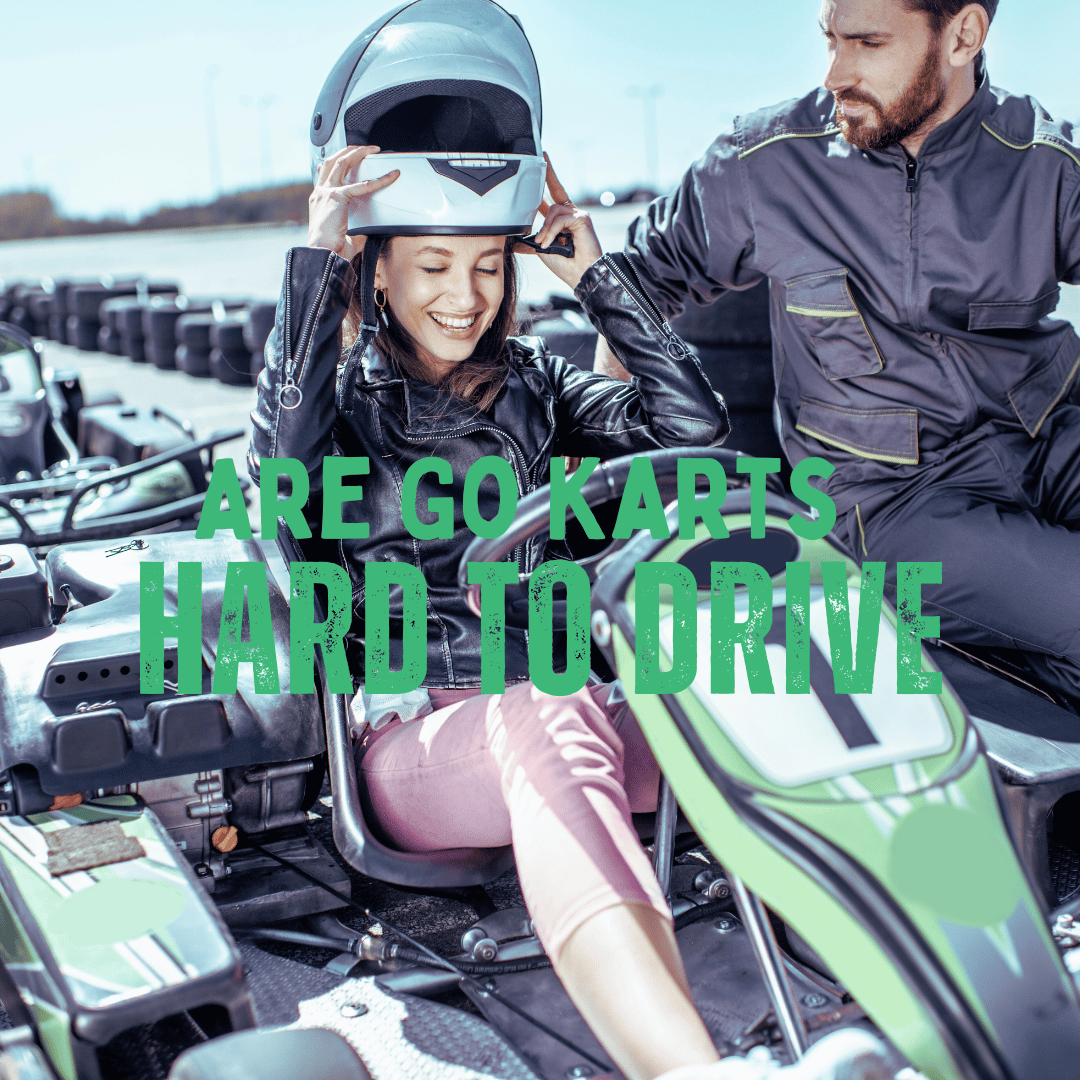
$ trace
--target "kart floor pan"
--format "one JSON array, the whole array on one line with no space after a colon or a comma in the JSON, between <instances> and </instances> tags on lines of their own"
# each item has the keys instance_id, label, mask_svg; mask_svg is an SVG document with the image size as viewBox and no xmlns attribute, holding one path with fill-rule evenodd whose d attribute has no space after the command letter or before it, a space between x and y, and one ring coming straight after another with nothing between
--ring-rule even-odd
<instances>
[{"instance_id":1,"label":"kart floor pan","mask_svg":"<svg viewBox=\"0 0 1080 1080\"><path fill-rule=\"evenodd\" d=\"M772 1008L746 933L733 915L702 920L676 933L696 1003L710 1032L722 1052L745 1051L771 1034L764 1024ZM609 1061L550 969L498 976L494 981L498 992L602 1062ZM594 1076L599 1070L498 1003L463 984L462 989L544 1080ZM788 975L813 1039L833 1028L829 1017L842 1006L839 998L798 971L789 968ZM773 1048L784 1061L783 1052Z\"/></svg>"}]
</instances>

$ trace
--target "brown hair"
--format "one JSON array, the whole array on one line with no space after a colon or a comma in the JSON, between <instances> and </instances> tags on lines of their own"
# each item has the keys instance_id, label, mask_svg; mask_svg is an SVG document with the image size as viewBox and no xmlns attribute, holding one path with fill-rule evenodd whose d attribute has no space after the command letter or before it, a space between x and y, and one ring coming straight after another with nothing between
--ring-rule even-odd
<instances>
[{"instance_id":1,"label":"brown hair","mask_svg":"<svg viewBox=\"0 0 1080 1080\"><path fill-rule=\"evenodd\" d=\"M990 22L995 15L999 0L904 0L905 8L909 11L920 11L925 13L933 33L938 37L952 19L971 2L978 2L986 11Z\"/></svg>"},{"instance_id":2,"label":"brown hair","mask_svg":"<svg viewBox=\"0 0 1080 1080\"><path fill-rule=\"evenodd\" d=\"M518 279L516 261L512 255L513 239L508 237L504 251L503 270L504 296L494 320L479 340L473 354L466 360L459 363L442 379L433 379L429 368L417 354L415 342L395 317L389 305L385 308L386 323L380 325L374 344L397 371L406 378L435 385L449 396L461 399L480 411L487 411L510 375L510 358L506 342L516 329ZM358 335L362 321L360 259L359 255L353 263L356 274L356 282L343 328L343 346L348 350ZM388 236L382 249L384 255L394 238Z\"/></svg>"}]
</instances>

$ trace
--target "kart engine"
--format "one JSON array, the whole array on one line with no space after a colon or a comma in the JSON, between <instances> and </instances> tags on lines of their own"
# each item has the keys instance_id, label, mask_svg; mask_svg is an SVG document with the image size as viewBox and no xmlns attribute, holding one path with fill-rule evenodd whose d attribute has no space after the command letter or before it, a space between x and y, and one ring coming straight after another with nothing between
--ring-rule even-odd
<instances>
[{"instance_id":1,"label":"kart engine","mask_svg":"<svg viewBox=\"0 0 1080 1080\"><path fill-rule=\"evenodd\" d=\"M235 694L214 694L211 682L225 573L229 562L257 562L266 566L279 670L288 672L288 570L274 542L227 539L200 541L191 533L150 534L140 547L104 541L54 547L43 566L19 544L0 547L0 815L26 815L111 795L137 795L152 810L232 923L247 921L241 909L266 893L271 872L289 874L251 852L248 840L267 845L284 844L290 859L309 860L308 871L338 888L348 883L327 854L301 828L317 798L324 773L325 735L319 694L257 694L248 665L241 665ZM202 563L204 600L203 693L181 696L176 693L176 646L165 647L165 694L141 694L139 682L139 564L146 559L165 561L167 581L180 561ZM262 903L259 914L266 919L300 913L294 898L273 909ZM238 889L238 878L255 868L263 883ZM298 890L277 880L273 889L281 898ZM308 882L306 910L322 909ZM166 606L176 603L175 589L166 589Z\"/></svg>"}]
</instances>

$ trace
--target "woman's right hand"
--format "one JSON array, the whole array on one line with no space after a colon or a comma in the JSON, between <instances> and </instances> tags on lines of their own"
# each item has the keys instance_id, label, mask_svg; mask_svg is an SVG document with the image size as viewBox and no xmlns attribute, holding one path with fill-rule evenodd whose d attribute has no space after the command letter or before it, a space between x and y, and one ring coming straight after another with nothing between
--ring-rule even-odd
<instances>
[{"instance_id":1,"label":"woman's right hand","mask_svg":"<svg viewBox=\"0 0 1080 1080\"><path fill-rule=\"evenodd\" d=\"M364 236L348 236L348 218L350 202L356 198L367 196L393 183L399 175L399 170L393 170L376 179L349 184L343 182L347 174L358 167L367 156L380 152L377 146L351 146L338 151L319 164L317 181L309 198L308 246L326 248L349 260L363 250Z\"/></svg>"}]
</instances>

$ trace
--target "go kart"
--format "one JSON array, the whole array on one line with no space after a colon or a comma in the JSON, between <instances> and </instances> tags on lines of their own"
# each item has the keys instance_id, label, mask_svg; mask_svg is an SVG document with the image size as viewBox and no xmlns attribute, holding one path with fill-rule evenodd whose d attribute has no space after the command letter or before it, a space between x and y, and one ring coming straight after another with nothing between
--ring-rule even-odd
<instances>
[{"instance_id":1,"label":"go kart","mask_svg":"<svg viewBox=\"0 0 1080 1080\"><path fill-rule=\"evenodd\" d=\"M204 626L218 626L228 562L265 565L279 670L288 667L288 564L305 555L283 526L279 539L196 541L191 533L165 532L123 546L95 540L54 547L41 562L20 544L0 547L0 625L8 603L28 612L19 631L0 635L0 996L12 1027L0 1033L0 1062L29 1076L84 1080L118 1076L229 1077L407 1076L561 1078L599 1076L613 1069L557 983L514 890L510 849L401 853L382 840L355 782L348 697L331 693L318 655L314 695L256 694L251 665L240 664L236 693L213 692L216 642L203 638L201 695L176 694L176 647L165 646L163 695L139 691L139 567L145 560L202 562ZM902 696L889 689L903 623L881 606L874 694L833 692L825 564L838 563L853 626L859 619L861 569L834 537L804 541L790 525L802 510L777 489L766 493L764 536L751 537L752 495L728 450L677 450L649 455L676 537L675 474L679 457L712 458L727 471L726 538L656 539L648 532L573 553L591 578L594 669L619 677L665 774L658 811L635 822L673 907L678 939L700 1012L722 1053L743 1055L761 1077L840 1028L871 1030L888 1045L891 1074L940 1080L1055 1080L1074 1075L1080 1043L1078 995L1080 882L1080 742L1073 715L1008 669L929 642L919 656L923 671L946 673L941 694ZM699 648L708 650L712 563L754 563L764 569L778 625L784 622L791 563L810 567L806 610L813 693L785 693L785 645L765 640L776 693L711 693L706 657L685 689L638 693L636 638L652 636L664 668L695 621ZM464 588L467 562L499 559L550 525L548 491L525 496L505 536L474 541L461 563ZM583 483L582 495L602 515L626 484L631 458L607 462ZM634 572L639 563L682 567L692 578L690 591L640 595ZM425 935L432 897L458 905L458 926ZM749 610L747 590L734 590L736 612Z\"/></svg>"},{"instance_id":2,"label":"go kart","mask_svg":"<svg viewBox=\"0 0 1080 1080\"><path fill-rule=\"evenodd\" d=\"M0 542L15 541L38 550L77 540L122 537L137 531L194 526L212 471L214 447L244 434L239 428L196 441L190 424L159 408L147 410L125 405L114 394L92 403L85 401L77 371L43 367L43 345L15 326L0 322Z\"/></svg>"}]
</instances>

